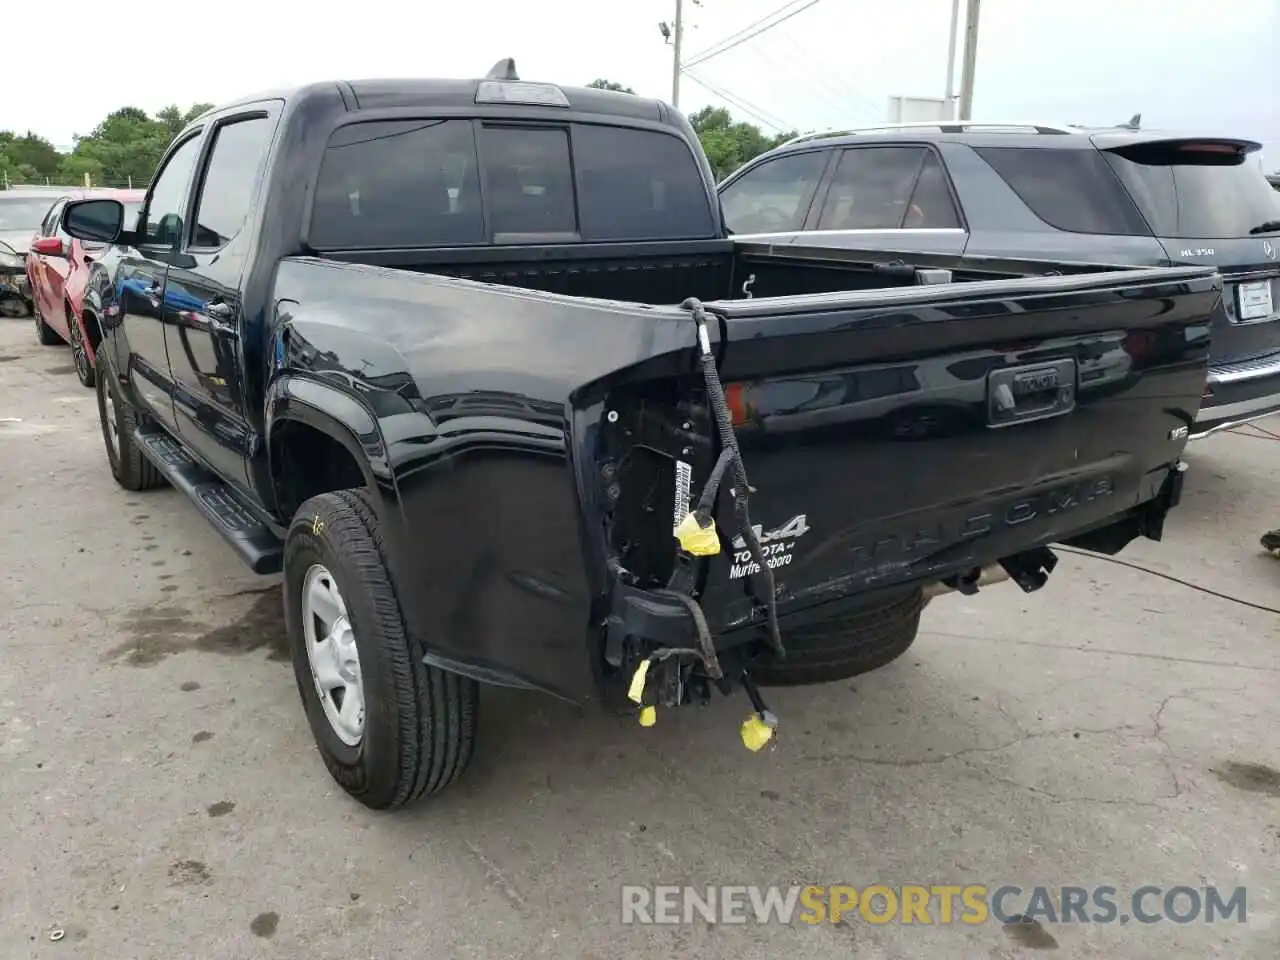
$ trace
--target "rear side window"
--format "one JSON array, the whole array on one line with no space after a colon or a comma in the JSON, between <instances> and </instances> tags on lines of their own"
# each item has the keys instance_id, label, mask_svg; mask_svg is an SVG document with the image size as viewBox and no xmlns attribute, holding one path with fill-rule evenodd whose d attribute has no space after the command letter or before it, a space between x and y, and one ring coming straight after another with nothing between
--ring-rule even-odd
<instances>
[{"instance_id":1,"label":"rear side window","mask_svg":"<svg viewBox=\"0 0 1280 960\"><path fill-rule=\"evenodd\" d=\"M1143 144L1105 154L1158 236L1172 238L1227 239L1247 237L1262 224L1280 219L1280 201L1253 157L1196 150L1193 144Z\"/></svg>"},{"instance_id":2,"label":"rear side window","mask_svg":"<svg viewBox=\"0 0 1280 960\"><path fill-rule=\"evenodd\" d=\"M1078 233L1110 235L1149 235L1150 231L1108 164L1096 150L1004 147L974 147L975 151L993 168L1037 217L1057 229Z\"/></svg>"},{"instance_id":3,"label":"rear side window","mask_svg":"<svg viewBox=\"0 0 1280 960\"><path fill-rule=\"evenodd\" d=\"M605 241L709 238L717 235L707 188L689 144L675 136L651 131L580 124L573 131L574 157L579 186L579 210L580 230L584 241Z\"/></svg>"},{"instance_id":4,"label":"rear side window","mask_svg":"<svg viewBox=\"0 0 1280 960\"><path fill-rule=\"evenodd\" d=\"M742 234L798 231L802 229L813 197L827 161L827 153L821 150L781 156L764 162L752 168L719 192L726 225L732 233Z\"/></svg>"},{"instance_id":5,"label":"rear side window","mask_svg":"<svg viewBox=\"0 0 1280 960\"><path fill-rule=\"evenodd\" d=\"M959 219L949 193L941 165L931 151L921 147L870 147L843 150L822 207L817 227L824 230L866 230L912 228L945 228L959 226Z\"/></svg>"},{"instance_id":6,"label":"rear side window","mask_svg":"<svg viewBox=\"0 0 1280 960\"><path fill-rule=\"evenodd\" d=\"M368 121L342 127L333 134L323 158L309 232L309 241L315 248L404 247L476 244L485 240L474 138L470 120Z\"/></svg>"}]
</instances>

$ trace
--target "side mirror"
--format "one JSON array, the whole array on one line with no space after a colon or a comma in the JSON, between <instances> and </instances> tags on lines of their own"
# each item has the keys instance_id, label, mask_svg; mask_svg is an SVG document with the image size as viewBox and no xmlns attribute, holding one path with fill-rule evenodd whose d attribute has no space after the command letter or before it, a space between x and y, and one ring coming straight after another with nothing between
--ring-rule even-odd
<instances>
[{"instance_id":1,"label":"side mirror","mask_svg":"<svg viewBox=\"0 0 1280 960\"><path fill-rule=\"evenodd\" d=\"M91 199L68 202L62 215L62 229L72 237L83 241L105 243L115 243L124 232L125 209L120 201L109 199Z\"/></svg>"},{"instance_id":2,"label":"side mirror","mask_svg":"<svg viewBox=\"0 0 1280 960\"><path fill-rule=\"evenodd\" d=\"M61 237L54 236L40 238L33 241L30 246L31 252L36 254L59 257L66 257L66 251L64 243Z\"/></svg>"}]
</instances>

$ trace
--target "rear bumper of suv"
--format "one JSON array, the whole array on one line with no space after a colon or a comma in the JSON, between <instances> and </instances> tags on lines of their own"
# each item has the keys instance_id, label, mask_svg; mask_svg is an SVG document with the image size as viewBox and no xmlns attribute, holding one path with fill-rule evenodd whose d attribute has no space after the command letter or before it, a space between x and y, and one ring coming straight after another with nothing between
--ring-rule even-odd
<instances>
[{"instance_id":1,"label":"rear bumper of suv","mask_svg":"<svg viewBox=\"0 0 1280 960\"><path fill-rule=\"evenodd\" d=\"M1207 391L1209 395L1204 398L1190 435L1190 439L1199 439L1218 431L1250 422L1280 411L1280 352L1247 360L1211 365L1207 378Z\"/></svg>"}]
</instances>

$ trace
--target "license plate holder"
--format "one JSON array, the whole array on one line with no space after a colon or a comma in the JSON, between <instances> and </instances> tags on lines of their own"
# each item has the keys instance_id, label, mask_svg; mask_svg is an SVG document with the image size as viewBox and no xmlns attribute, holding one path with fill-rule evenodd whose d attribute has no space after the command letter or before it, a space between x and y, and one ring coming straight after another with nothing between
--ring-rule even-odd
<instances>
[{"instance_id":1,"label":"license plate holder","mask_svg":"<svg viewBox=\"0 0 1280 960\"><path fill-rule=\"evenodd\" d=\"M1274 306L1271 281L1265 280L1237 284L1236 289L1236 311L1240 322L1263 319L1270 316L1274 311Z\"/></svg>"}]
</instances>

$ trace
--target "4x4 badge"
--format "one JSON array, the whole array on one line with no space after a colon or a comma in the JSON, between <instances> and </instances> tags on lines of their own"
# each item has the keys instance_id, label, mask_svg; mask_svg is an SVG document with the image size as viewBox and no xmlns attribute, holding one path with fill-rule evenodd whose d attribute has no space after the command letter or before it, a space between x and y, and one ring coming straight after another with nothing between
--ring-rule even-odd
<instances>
[{"instance_id":1,"label":"4x4 badge","mask_svg":"<svg viewBox=\"0 0 1280 960\"><path fill-rule=\"evenodd\" d=\"M1275 259L1275 248L1270 240L1263 240L1262 245L1264 254L1270 259Z\"/></svg>"}]
</instances>

